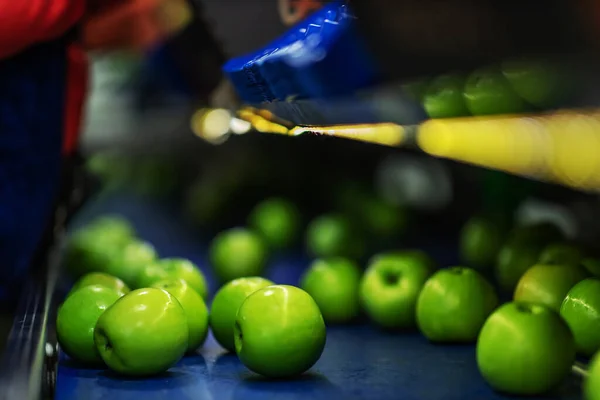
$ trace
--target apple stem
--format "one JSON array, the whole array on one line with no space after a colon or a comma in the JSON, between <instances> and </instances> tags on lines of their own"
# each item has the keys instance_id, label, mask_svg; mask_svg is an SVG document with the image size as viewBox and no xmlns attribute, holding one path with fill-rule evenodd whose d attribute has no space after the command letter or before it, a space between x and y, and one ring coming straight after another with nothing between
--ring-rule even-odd
<instances>
[{"instance_id":1,"label":"apple stem","mask_svg":"<svg viewBox=\"0 0 600 400\"><path fill-rule=\"evenodd\" d=\"M582 378L587 378L588 374L587 367L585 364L579 362L575 362L572 367L572 373Z\"/></svg>"}]
</instances>

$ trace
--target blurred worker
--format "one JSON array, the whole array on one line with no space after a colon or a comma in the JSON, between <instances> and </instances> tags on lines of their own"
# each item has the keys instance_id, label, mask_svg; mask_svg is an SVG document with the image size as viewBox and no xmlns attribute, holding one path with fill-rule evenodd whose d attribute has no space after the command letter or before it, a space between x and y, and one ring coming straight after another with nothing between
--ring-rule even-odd
<instances>
[{"instance_id":1,"label":"blurred worker","mask_svg":"<svg viewBox=\"0 0 600 400\"><path fill-rule=\"evenodd\" d=\"M87 51L125 49L144 52L178 32L199 30L198 25L193 22L193 7L185 0L0 0L0 258L2 266L0 284L0 303L15 299L26 272L48 226L60 195L61 173L65 163L76 153L88 83ZM200 82L197 86L208 90L217 83L207 84Z\"/></svg>"}]
</instances>

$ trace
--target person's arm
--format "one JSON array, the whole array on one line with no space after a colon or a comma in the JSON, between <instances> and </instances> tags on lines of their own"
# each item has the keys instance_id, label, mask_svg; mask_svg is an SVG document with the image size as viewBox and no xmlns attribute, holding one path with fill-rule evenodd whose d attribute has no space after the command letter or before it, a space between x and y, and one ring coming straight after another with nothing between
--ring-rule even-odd
<instances>
[{"instance_id":1,"label":"person's arm","mask_svg":"<svg viewBox=\"0 0 600 400\"><path fill-rule=\"evenodd\" d=\"M0 58L6 58L19 52L36 43L54 39L62 35L77 23L83 15L85 10L86 0L0 0Z\"/></svg>"}]
</instances>

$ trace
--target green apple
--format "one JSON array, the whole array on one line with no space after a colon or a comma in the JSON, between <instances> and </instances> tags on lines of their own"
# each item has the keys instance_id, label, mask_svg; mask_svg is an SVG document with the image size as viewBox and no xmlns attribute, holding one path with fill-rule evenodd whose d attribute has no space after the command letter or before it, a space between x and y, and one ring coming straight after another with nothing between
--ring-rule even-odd
<instances>
[{"instance_id":1,"label":"green apple","mask_svg":"<svg viewBox=\"0 0 600 400\"><path fill-rule=\"evenodd\" d=\"M204 342L208 333L208 310L202 297L184 279L170 279L161 281L155 283L152 287L164 290L176 298L183 309L187 317L187 323L189 331L188 348L188 352L192 352L199 348Z\"/></svg>"},{"instance_id":2,"label":"green apple","mask_svg":"<svg viewBox=\"0 0 600 400\"><path fill-rule=\"evenodd\" d=\"M341 215L333 214L327 214L319 217L310 222L306 232L306 244L309 253L316 257L337 257L335 256L354 258L360 258L364 254L365 246L363 238L357 230L355 225L347 218Z\"/></svg>"},{"instance_id":3,"label":"green apple","mask_svg":"<svg viewBox=\"0 0 600 400\"><path fill-rule=\"evenodd\" d=\"M175 297L164 290L153 288L136 289L122 297L104 312L99 318L94 331L94 340L101 357L109 368L118 373L131 376L146 376L158 374L166 371L184 355L188 347L189 330L185 311Z\"/></svg>"},{"instance_id":4,"label":"green apple","mask_svg":"<svg viewBox=\"0 0 600 400\"><path fill-rule=\"evenodd\" d=\"M421 250L411 249L404 249L402 250L396 250L377 253L371 257L368 263L370 265L380 261L381 260L390 260L391 262L395 262L399 260L410 263L419 264L432 271L436 270L438 268L435 261L427 254Z\"/></svg>"},{"instance_id":5,"label":"green apple","mask_svg":"<svg viewBox=\"0 0 600 400\"><path fill-rule=\"evenodd\" d=\"M534 245L527 243L522 243L518 241L509 241L501 248L498 254L495 269L495 278L498 285L501 290L506 293L513 293L516 286L520 279L527 270L537 263L541 249L540 246Z\"/></svg>"},{"instance_id":6,"label":"green apple","mask_svg":"<svg viewBox=\"0 0 600 400\"><path fill-rule=\"evenodd\" d=\"M560 242L556 243L553 243L545 247L540 255L538 263L543 264L562 264L577 265L582 261L584 254L582 250L577 246L573 244L564 242Z\"/></svg>"},{"instance_id":7,"label":"green apple","mask_svg":"<svg viewBox=\"0 0 600 400\"><path fill-rule=\"evenodd\" d=\"M79 289L83 287L95 285L100 285L114 290L123 295L127 294L130 290L128 286L120 279L114 276L105 273L99 272L92 272L83 276L77 281L75 283L69 293L69 295L73 293Z\"/></svg>"},{"instance_id":8,"label":"green apple","mask_svg":"<svg viewBox=\"0 0 600 400\"><path fill-rule=\"evenodd\" d=\"M543 305L558 313L562 303L570 289L576 284L589 276L587 272L584 268L577 265L537 264L528 270L520 279L514 293L514 301L527 302Z\"/></svg>"},{"instance_id":9,"label":"green apple","mask_svg":"<svg viewBox=\"0 0 600 400\"><path fill-rule=\"evenodd\" d=\"M595 355L595 356L591 361L588 368L588 376L584 384L585 400L600 400L600 352Z\"/></svg>"},{"instance_id":10,"label":"green apple","mask_svg":"<svg viewBox=\"0 0 600 400\"><path fill-rule=\"evenodd\" d=\"M574 285L567 294L560 308L560 315L566 322L573 334L577 350L580 354L590 357L595 353L600 350L600 280L596 279L585 279Z\"/></svg>"},{"instance_id":11,"label":"green apple","mask_svg":"<svg viewBox=\"0 0 600 400\"><path fill-rule=\"evenodd\" d=\"M581 262L582 266L586 268L590 274L596 277L600 278L600 259L588 257L584 258Z\"/></svg>"},{"instance_id":12,"label":"green apple","mask_svg":"<svg viewBox=\"0 0 600 400\"><path fill-rule=\"evenodd\" d=\"M461 267L454 267L440 270L428 279L424 285L418 297L416 311L417 324L422 334L432 342L471 342L475 341L485 320L498 305L498 298L492 285L479 273L473 269Z\"/></svg>"},{"instance_id":13,"label":"green apple","mask_svg":"<svg viewBox=\"0 0 600 400\"><path fill-rule=\"evenodd\" d=\"M276 249L287 248L294 244L299 235L300 225L300 214L298 209L291 201L281 198L270 198L259 203L252 211L249 216L248 221L249 227L253 229L261 235L269 246Z\"/></svg>"},{"instance_id":14,"label":"green apple","mask_svg":"<svg viewBox=\"0 0 600 400\"><path fill-rule=\"evenodd\" d=\"M129 287L136 287L137 278L144 269L155 261L157 257L157 253L152 245L146 242L138 240L134 240L129 243L104 266L103 271L111 275L116 276L123 280Z\"/></svg>"},{"instance_id":15,"label":"green apple","mask_svg":"<svg viewBox=\"0 0 600 400\"><path fill-rule=\"evenodd\" d=\"M511 233L510 241L523 244L546 246L552 243L564 241L565 237L561 229L552 222L544 221L516 227Z\"/></svg>"},{"instance_id":16,"label":"green apple","mask_svg":"<svg viewBox=\"0 0 600 400\"><path fill-rule=\"evenodd\" d=\"M70 295L61 306L57 313L56 329L57 337L62 350L70 357L81 362L92 364L102 364L102 359L99 354L94 343L94 330L99 317L122 296L119 292L107 287L99 285L90 285L81 288Z\"/></svg>"},{"instance_id":17,"label":"green apple","mask_svg":"<svg viewBox=\"0 0 600 400\"><path fill-rule=\"evenodd\" d=\"M429 260L419 258L418 253L398 252L397 254L387 253L373 257L366 270L360 284L360 300L368 316L380 326L389 329L409 329L416 327L416 305L419 294L428 278L433 274L434 270Z\"/></svg>"},{"instance_id":18,"label":"green apple","mask_svg":"<svg viewBox=\"0 0 600 400\"><path fill-rule=\"evenodd\" d=\"M459 73L449 73L437 77L432 80L428 86L423 99L423 106L430 118L447 118L465 116L470 114L467 108L463 94L465 87L466 80L465 76Z\"/></svg>"},{"instance_id":19,"label":"green apple","mask_svg":"<svg viewBox=\"0 0 600 400\"><path fill-rule=\"evenodd\" d=\"M418 103L422 103L427 90L429 86L429 79L415 79L401 85L401 87L404 92L411 99Z\"/></svg>"},{"instance_id":20,"label":"green apple","mask_svg":"<svg viewBox=\"0 0 600 400\"><path fill-rule=\"evenodd\" d=\"M65 251L65 266L70 275L75 278L79 278L87 273L97 271L102 271L108 263L122 251L124 244L118 240L114 240L114 236L100 235L93 232L84 230L76 233L69 239Z\"/></svg>"},{"instance_id":21,"label":"green apple","mask_svg":"<svg viewBox=\"0 0 600 400\"><path fill-rule=\"evenodd\" d=\"M495 219L482 216L477 216L468 220L462 229L460 239L460 250L461 258L465 263L471 267L479 269L485 269L493 265L504 242L506 235L504 229Z\"/></svg>"},{"instance_id":22,"label":"green apple","mask_svg":"<svg viewBox=\"0 0 600 400\"><path fill-rule=\"evenodd\" d=\"M267 246L259 235L247 229L241 228L234 228L222 232L215 237L210 246L210 258L215 274L221 282L227 282L237 278L261 275L265 267L268 256Z\"/></svg>"},{"instance_id":23,"label":"green apple","mask_svg":"<svg viewBox=\"0 0 600 400\"><path fill-rule=\"evenodd\" d=\"M129 221L122 216L109 214L97 218L91 222L86 229L96 235L100 235L109 237L113 240L124 244L135 238L136 234L135 230Z\"/></svg>"},{"instance_id":24,"label":"green apple","mask_svg":"<svg viewBox=\"0 0 600 400\"><path fill-rule=\"evenodd\" d=\"M196 291L203 299L207 299L208 295L208 289L205 277L197 266L187 259L177 258L164 258L150 264L139 273L136 280L136 288L150 287L156 282L160 280L171 279L182 279L186 281L190 287Z\"/></svg>"},{"instance_id":25,"label":"green apple","mask_svg":"<svg viewBox=\"0 0 600 400\"><path fill-rule=\"evenodd\" d=\"M212 302L209 319L211 329L215 338L220 345L231 352L235 352L234 332L233 331L237 313L240 307L246 298L253 293L258 290L275 284L271 281L260 277L246 277L233 280L222 286L216 294Z\"/></svg>"},{"instance_id":26,"label":"green apple","mask_svg":"<svg viewBox=\"0 0 600 400\"><path fill-rule=\"evenodd\" d=\"M552 108L560 105L568 98L573 86L573 82L572 75L567 73L564 67L557 63L538 60L511 60L505 61L502 65L502 72L509 82L517 94L531 104L542 109Z\"/></svg>"},{"instance_id":27,"label":"green apple","mask_svg":"<svg viewBox=\"0 0 600 400\"><path fill-rule=\"evenodd\" d=\"M515 395L531 395L542 394L559 385L569 374L575 358L575 347L573 337L568 327L558 314L544 306L526 303L511 302L499 307L485 322L478 338L476 352L477 362L480 372L489 385L497 391Z\"/></svg>"},{"instance_id":28,"label":"green apple","mask_svg":"<svg viewBox=\"0 0 600 400\"><path fill-rule=\"evenodd\" d=\"M376 237L383 238L392 236L401 233L405 230L408 223L408 212L403 208L385 201L377 196L370 196L365 198L363 203L360 209L361 213L361 224L368 233Z\"/></svg>"},{"instance_id":29,"label":"green apple","mask_svg":"<svg viewBox=\"0 0 600 400\"><path fill-rule=\"evenodd\" d=\"M358 316L360 312L359 287L361 278L361 272L356 262L340 257L315 260L301 278L300 287L313 297L319 308L324 319L328 323L342 323L349 322Z\"/></svg>"},{"instance_id":30,"label":"green apple","mask_svg":"<svg viewBox=\"0 0 600 400\"><path fill-rule=\"evenodd\" d=\"M468 110L474 115L510 114L515 113L520 113L530 110L529 106L515 91L507 79L498 67L485 67L472 72L467 79L464 90L464 97Z\"/></svg>"},{"instance_id":31,"label":"green apple","mask_svg":"<svg viewBox=\"0 0 600 400\"><path fill-rule=\"evenodd\" d=\"M285 285L275 285L260 289L247 297L238 311L234 328L234 337L236 352L242 363L251 370L266 377L277 378L286 378L302 374L313 366L321 356L326 340L326 326L317 304L309 294L297 287Z\"/></svg>"}]
</instances>

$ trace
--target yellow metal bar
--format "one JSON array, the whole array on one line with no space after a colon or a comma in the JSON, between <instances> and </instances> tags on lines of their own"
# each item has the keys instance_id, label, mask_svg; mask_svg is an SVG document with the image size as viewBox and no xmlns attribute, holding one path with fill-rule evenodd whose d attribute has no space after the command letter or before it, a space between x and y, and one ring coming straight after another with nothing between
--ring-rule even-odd
<instances>
[{"instance_id":1,"label":"yellow metal bar","mask_svg":"<svg viewBox=\"0 0 600 400\"><path fill-rule=\"evenodd\" d=\"M417 141L422 150L434 156L452 159L522 175L551 179L559 183L583 189L600 188L600 113L597 109L586 111L562 111L545 115L526 115L428 120L418 128Z\"/></svg>"},{"instance_id":2,"label":"yellow metal bar","mask_svg":"<svg viewBox=\"0 0 600 400\"><path fill-rule=\"evenodd\" d=\"M389 146L398 146L402 144L405 138L405 128L399 125L391 123L380 123L376 124L352 125L323 126L325 127L309 126L300 126L292 129L291 134L295 136L306 133L339 137L366 142L371 143Z\"/></svg>"}]
</instances>

